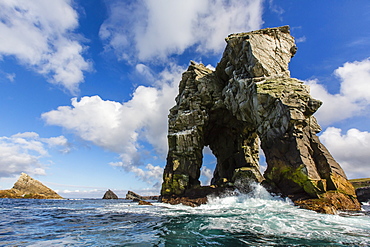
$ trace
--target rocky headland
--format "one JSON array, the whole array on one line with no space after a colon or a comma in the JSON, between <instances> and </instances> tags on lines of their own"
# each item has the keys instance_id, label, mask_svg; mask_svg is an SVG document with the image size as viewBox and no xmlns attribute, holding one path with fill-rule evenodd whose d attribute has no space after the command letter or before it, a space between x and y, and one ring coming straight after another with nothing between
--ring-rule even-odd
<instances>
[{"instance_id":1,"label":"rocky headland","mask_svg":"<svg viewBox=\"0 0 370 247\"><path fill-rule=\"evenodd\" d=\"M351 179L350 181L353 185L356 191L356 193L357 197L360 202L369 202L370 200L370 178L363 178L361 179Z\"/></svg>"},{"instance_id":2,"label":"rocky headland","mask_svg":"<svg viewBox=\"0 0 370 247\"><path fill-rule=\"evenodd\" d=\"M275 28L269 28L256 31L229 35L226 39L227 45L222 57L215 70L208 69L203 64L191 63L187 71L183 73L175 106L170 110L168 136L169 148L161 192L162 201L175 204L179 203L194 206L207 202L207 195L237 188L247 193L251 182L262 183L270 192L291 198L300 207L324 213L334 213L338 210L360 210L361 206L357 199L355 190L342 169L316 135L322 130L313 115L323 103L310 96L309 87L301 81L290 77L288 64L298 50L287 26ZM207 145L216 157L217 163L210 186L202 187L199 180L203 156L203 149ZM264 152L268 166L264 174L260 174L259 161L259 150L260 146Z\"/></svg>"},{"instance_id":3,"label":"rocky headland","mask_svg":"<svg viewBox=\"0 0 370 247\"><path fill-rule=\"evenodd\" d=\"M64 199L54 191L41 183L41 182L32 178L25 173L21 173L21 175L12 188L8 190L0 190L0 198L16 198L37 199Z\"/></svg>"}]
</instances>

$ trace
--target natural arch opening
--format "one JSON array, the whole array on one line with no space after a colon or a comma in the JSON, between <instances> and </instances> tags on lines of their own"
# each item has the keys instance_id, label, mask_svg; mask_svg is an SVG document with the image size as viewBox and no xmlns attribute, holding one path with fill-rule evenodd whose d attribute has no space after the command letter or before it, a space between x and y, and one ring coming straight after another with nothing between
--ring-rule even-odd
<instances>
[{"instance_id":1,"label":"natural arch opening","mask_svg":"<svg viewBox=\"0 0 370 247\"><path fill-rule=\"evenodd\" d=\"M259 169L261 174L265 174L264 173L266 170L268 165L267 164L266 157L263 150L262 149L260 145L259 147Z\"/></svg>"},{"instance_id":2,"label":"natural arch opening","mask_svg":"<svg viewBox=\"0 0 370 247\"><path fill-rule=\"evenodd\" d=\"M201 170L200 175L199 181L200 179L201 186L207 186L211 185L211 181L213 177L214 171L216 167L217 161L216 156L212 153L211 149L207 146L203 148L203 157Z\"/></svg>"}]
</instances>

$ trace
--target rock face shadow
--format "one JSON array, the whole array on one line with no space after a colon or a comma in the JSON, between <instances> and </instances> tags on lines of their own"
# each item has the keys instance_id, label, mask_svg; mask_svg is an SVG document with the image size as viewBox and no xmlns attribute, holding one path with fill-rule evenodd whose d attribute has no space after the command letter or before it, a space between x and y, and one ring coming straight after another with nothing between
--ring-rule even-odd
<instances>
[{"instance_id":1,"label":"rock face shadow","mask_svg":"<svg viewBox=\"0 0 370 247\"><path fill-rule=\"evenodd\" d=\"M321 129L313 115L322 103L310 96L309 87L298 80L290 77L288 65L297 50L294 39L290 34L288 26L269 28L256 31L229 35L226 39L227 44L221 60L214 71L192 61L187 71L183 73L175 106L170 111L168 137L169 148L161 192L162 201L177 203L182 201L178 198L198 199L199 203L206 202L205 196L211 193L220 193L223 189L236 187L247 188L249 182L262 183L269 191L289 197L299 206L326 213L334 213L338 210L359 210L360 206L353 187L348 181L343 170L320 141L316 135ZM218 161L210 186L201 188L199 180L203 156L202 151L205 146L209 146ZM259 171L259 149L260 145L265 154L267 166L264 176Z\"/></svg>"}]
</instances>

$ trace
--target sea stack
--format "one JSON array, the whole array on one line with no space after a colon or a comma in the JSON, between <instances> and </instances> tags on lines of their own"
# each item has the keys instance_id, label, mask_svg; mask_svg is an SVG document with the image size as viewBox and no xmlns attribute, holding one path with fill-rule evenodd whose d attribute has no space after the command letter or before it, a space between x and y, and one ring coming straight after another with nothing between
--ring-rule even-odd
<instances>
[{"instance_id":1,"label":"sea stack","mask_svg":"<svg viewBox=\"0 0 370 247\"><path fill-rule=\"evenodd\" d=\"M32 178L25 173L21 173L21 175L12 188L8 190L0 190L0 198L19 198L40 199L64 199L54 191L41 183L41 182Z\"/></svg>"},{"instance_id":2,"label":"sea stack","mask_svg":"<svg viewBox=\"0 0 370 247\"><path fill-rule=\"evenodd\" d=\"M128 191L125 198L127 200L139 201L142 200L158 200L159 198L159 196L142 196L132 191Z\"/></svg>"},{"instance_id":3,"label":"sea stack","mask_svg":"<svg viewBox=\"0 0 370 247\"><path fill-rule=\"evenodd\" d=\"M222 57L215 70L208 69L203 64L191 63L187 71L183 73L175 106L170 111L168 137L169 148L161 192L162 201L170 203L182 202L202 198L208 194L221 191L226 188L247 188L250 182L262 183L269 191L290 198L301 207L324 213L334 213L338 210L360 210L360 204L357 199L353 185L349 183L343 170L320 141L316 134L322 130L313 115L323 103L310 96L309 87L301 81L290 77L288 64L298 50L287 26L275 28L269 28L256 31L229 35L226 39L227 45ZM202 151L208 145L218 160L210 187L201 187L199 179L203 156ZM262 176L259 167L259 150L260 146L266 155L267 169Z\"/></svg>"},{"instance_id":4,"label":"sea stack","mask_svg":"<svg viewBox=\"0 0 370 247\"><path fill-rule=\"evenodd\" d=\"M118 197L114 192L109 189L105 192L105 193L102 199L118 199Z\"/></svg>"}]
</instances>

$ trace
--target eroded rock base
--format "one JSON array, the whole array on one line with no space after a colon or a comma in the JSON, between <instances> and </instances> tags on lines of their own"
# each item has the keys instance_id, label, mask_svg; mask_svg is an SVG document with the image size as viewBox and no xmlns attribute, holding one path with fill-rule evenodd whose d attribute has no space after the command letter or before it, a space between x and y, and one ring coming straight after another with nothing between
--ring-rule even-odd
<instances>
[{"instance_id":1,"label":"eroded rock base","mask_svg":"<svg viewBox=\"0 0 370 247\"><path fill-rule=\"evenodd\" d=\"M172 205L181 204L188 206L194 207L199 206L203 204L206 204L208 200L208 196L212 195L213 196L221 196L226 194L230 194L234 187L224 188L226 187L208 186L201 186L187 190L180 196L165 197L161 198L161 202L166 203L168 203Z\"/></svg>"}]
</instances>

